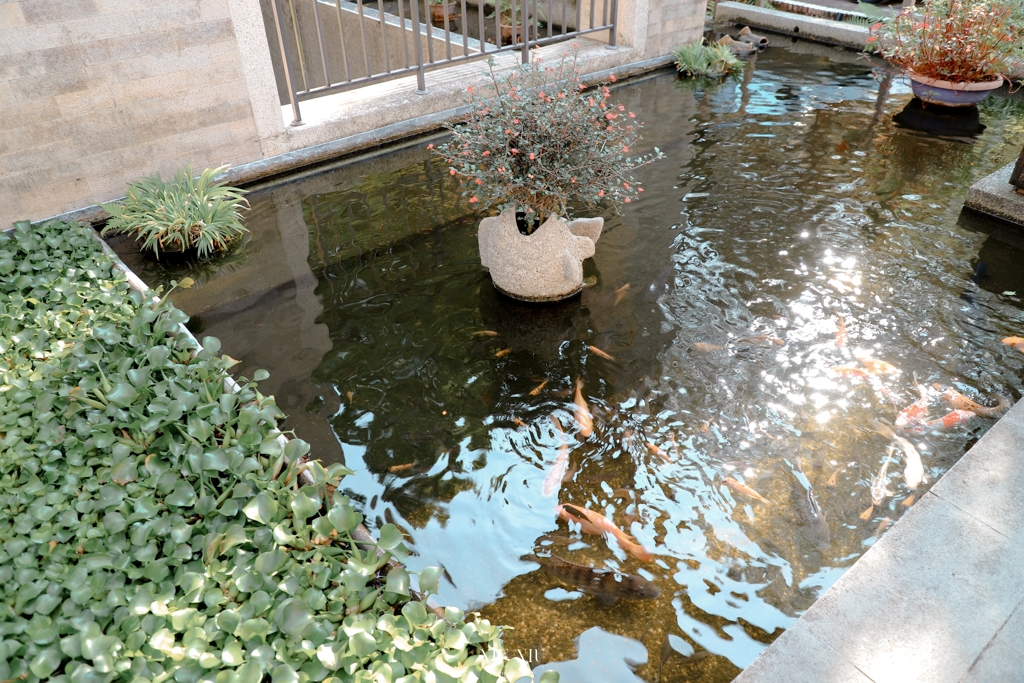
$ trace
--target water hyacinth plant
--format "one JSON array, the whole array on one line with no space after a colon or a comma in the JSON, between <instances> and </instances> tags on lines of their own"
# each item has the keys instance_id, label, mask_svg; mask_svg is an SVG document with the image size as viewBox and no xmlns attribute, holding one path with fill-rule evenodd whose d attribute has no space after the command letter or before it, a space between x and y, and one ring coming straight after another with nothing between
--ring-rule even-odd
<instances>
[{"instance_id":1,"label":"water hyacinth plant","mask_svg":"<svg viewBox=\"0 0 1024 683\"><path fill-rule=\"evenodd\" d=\"M427 568L414 575L390 560L406 556L400 531L391 524L380 528L378 545L353 539L362 517L341 490L347 468L306 459L307 443L282 439L276 424L281 416L273 398L260 393L256 381L228 382L228 368L237 362L220 353L217 339L205 338L202 350L180 329L187 316L166 302L133 290L87 228L55 221L38 228L21 221L11 236L0 234L0 546L0 681L71 683L197 683L364 682L401 683L533 680L526 661L505 657L498 627L449 607L440 618L413 594L413 577L423 592L436 592L441 569Z\"/></svg>"},{"instance_id":2,"label":"water hyacinth plant","mask_svg":"<svg viewBox=\"0 0 1024 683\"><path fill-rule=\"evenodd\" d=\"M610 101L611 90L604 84L589 90L582 85L576 53L564 56L555 68L544 66L536 55L527 66L499 75L490 63L492 88L482 92L469 88L471 111L464 123L447 126L453 136L435 150L448 162L452 176L457 176L470 203L485 207L512 205L542 218L549 214L567 216L569 203L573 198L592 204L603 201L629 203L643 190L630 174L639 162L629 154L639 135L641 125L625 106Z\"/></svg>"},{"instance_id":3,"label":"water hyacinth plant","mask_svg":"<svg viewBox=\"0 0 1024 683\"><path fill-rule=\"evenodd\" d=\"M195 179L190 166L176 172L170 181L165 182L159 174L130 184L124 201L102 205L111 215L101 234L134 234L144 250L152 251L158 258L161 252L183 252L195 249L200 259L228 249L243 235L248 232L241 220L241 210L248 207L243 191L215 181L215 176L227 168L206 169Z\"/></svg>"},{"instance_id":4,"label":"water hyacinth plant","mask_svg":"<svg viewBox=\"0 0 1024 683\"><path fill-rule=\"evenodd\" d=\"M1019 0L929 0L920 6L907 8L891 19L884 19L873 25L868 43L877 45L879 54L900 67L926 77L957 83L968 83L989 81L1006 73L1015 54L1019 54L1024 40L1024 24Z\"/></svg>"},{"instance_id":5,"label":"water hyacinth plant","mask_svg":"<svg viewBox=\"0 0 1024 683\"><path fill-rule=\"evenodd\" d=\"M683 46L674 53L677 71L684 76L699 78L715 78L736 73L743 68L743 62L725 45L714 44L706 45L701 42L694 42Z\"/></svg>"}]
</instances>

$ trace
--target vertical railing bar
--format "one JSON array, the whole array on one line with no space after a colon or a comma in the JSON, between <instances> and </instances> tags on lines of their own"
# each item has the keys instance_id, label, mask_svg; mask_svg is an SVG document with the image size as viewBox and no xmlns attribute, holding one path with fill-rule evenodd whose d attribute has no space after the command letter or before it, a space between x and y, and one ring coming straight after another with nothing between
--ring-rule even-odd
<instances>
[{"instance_id":1,"label":"vertical railing bar","mask_svg":"<svg viewBox=\"0 0 1024 683\"><path fill-rule=\"evenodd\" d=\"M382 45L385 57L385 67L386 73L391 73L390 62L390 56L389 41L387 40L385 16L383 0L377 0L382 41Z\"/></svg>"},{"instance_id":2,"label":"vertical railing bar","mask_svg":"<svg viewBox=\"0 0 1024 683\"><path fill-rule=\"evenodd\" d=\"M522 16L521 26L523 35L519 36L521 42L522 62L524 65L529 63L529 23L528 0L522 0L521 4Z\"/></svg>"},{"instance_id":3,"label":"vertical railing bar","mask_svg":"<svg viewBox=\"0 0 1024 683\"><path fill-rule=\"evenodd\" d=\"M501 13L500 4L503 0L495 0L495 17L496 39L496 45L498 50L500 50L502 46L501 19ZM510 19L514 23L514 19Z\"/></svg>"},{"instance_id":4,"label":"vertical railing bar","mask_svg":"<svg viewBox=\"0 0 1024 683\"><path fill-rule=\"evenodd\" d=\"M538 0L533 0L533 36L534 40L540 39L539 28L539 21L538 4Z\"/></svg>"},{"instance_id":5,"label":"vertical railing bar","mask_svg":"<svg viewBox=\"0 0 1024 683\"><path fill-rule=\"evenodd\" d=\"M466 0L461 0L461 4L460 25L463 37L463 55L469 55L468 28L466 24L467 8Z\"/></svg>"},{"instance_id":6,"label":"vertical railing bar","mask_svg":"<svg viewBox=\"0 0 1024 683\"><path fill-rule=\"evenodd\" d=\"M609 26L609 10L610 0L603 0L603 7L602 11L603 17L603 21L602 26Z\"/></svg>"},{"instance_id":7,"label":"vertical railing bar","mask_svg":"<svg viewBox=\"0 0 1024 683\"><path fill-rule=\"evenodd\" d=\"M293 31L296 42L296 49L299 61L301 74L303 82L303 90L308 90L309 87L307 78L301 39L298 30L298 22L294 2L294 0L289 0L290 11L293 23Z\"/></svg>"},{"instance_id":8,"label":"vertical railing bar","mask_svg":"<svg viewBox=\"0 0 1024 683\"><path fill-rule=\"evenodd\" d=\"M421 42L419 28L420 24L418 10L418 0L410 0L410 7L413 32L415 40L414 50L417 66L417 94L426 94L425 74Z\"/></svg>"},{"instance_id":9,"label":"vertical railing bar","mask_svg":"<svg viewBox=\"0 0 1024 683\"><path fill-rule=\"evenodd\" d=\"M407 70L410 66L408 47L408 43L403 4L403 0L398 0L398 11L400 20L402 43L404 58L404 66Z\"/></svg>"},{"instance_id":10,"label":"vertical railing bar","mask_svg":"<svg viewBox=\"0 0 1024 683\"><path fill-rule=\"evenodd\" d=\"M287 88L293 113L293 121L291 125L297 126L302 124L300 110L292 80L291 67L291 60L289 57L282 29L282 24L281 11L277 0L271 0L274 13L275 26L284 67L284 74Z\"/></svg>"},{"instance_id":11,"label":"vertical railing bar","mask_svg":"<svg viewBox=\"0 0 1024 683\"><path fill-rule=\"evenodd\" d=\"M449 21L449 13L448 9L449 5L449 0L442 0L443 18L445 41L446 60L451 60L451 39Z\"/></svg>"},{"instance_id":12,"label":"vertical railing bar","mask_svg":"<svg viewBox=\"0 0 1024 683\"><path fill-rule=\"evenodd\" d=\"M567 32L567 6L571 0L561 0L562 6L562 11L561 34L564 36ZM577 4L580 0L576 0Z\"/></svg>"},{"instance_id":13,"label":"vertical railing bar","mask_svg":"<svg viewBox=\"0 0 1024 683\"><path fill-rule=\"evenodd\" d=\"M576 23L575 32L578 33L582 28L582 4L583 0L576 0L576 18L575 25Z\"/></svg>"},{"instance_id":14,"label":"vertical railing bar","mask_svg":"<svg viewBox=\"0 0 1024 683\"><path fill-rule=\"evenodd\" d=\"M367 77L373 75L373 73L370 62L365 32L365 17L364 13L363 0L357 0L357 6L360 19L360 32Z\"/></svg>"},{"instance_id":15,"label":"vertical railing bar","mask_svg":"<svg viewBox=\"0 0 1024 683\"><path fill-rule=\"evenodd\" d=\"M594 26L596 7L596 0L590 0L590 28L592 29L596 26Z\"/></svg>"},{"instance_id":16,"label":"vertical railing bar","mask_svg":"<svg viewBox=\"0 0 1024 683\"><path fill-rule=\"evenodd\" d=\"M325 83L329 87L331 83L324 42L319 8L320 0L313 0L314 16L316 24L318 44L320 52L322 65L324 71Z\"/></svg>"},{"instance_id":17,"label":"vertical railing bar","mask_svg":"<svg viewBox=\"0 0 1024 683\"><path fill-rule=\"evenodd\" d=\"M479 8L478 16L479 30L479 37L481 48L481 53L486 52L485 28L484 5L484 0L479 0L478 8ZM497 11L497 0L495 0L495 7Z\"/></svg>"},{"instance_id":18,"label":"vertical railing bar","mask_svg":"<svg viewBox=\"0 0 1024 683\"><path fill-rule=\"evenodd\" d=\"M347 82L352 80L350 67L347 55L347 51L342 20L342 10L340 6L340 0L335 0L335 6L337 10L337 16L339 33L339 37L341 45L342 57L345 68L346 78Z\"/></svg>"},{"instance_id":19,"label":"vertical railing bar","mask_svg":"<svg viewBox=\"0 0 1024 683\"><path fill-rule=\"evenodd\" d=\"M610 23L611 23L609 39L609 47L617 47L617 22L618 0L611 0L611 12Z\"/></svg>"},{"instance_id":20,"label":"vertical railing bar","mask_svg":"<svg viewBox=\"0 0 1024 683\"><path fill-rule=\"evenodd\" d=\"M434 59L432 42L432 33L433 27L430 15L428 0L423 0L424 4L426 21L425 23L426 31L426 37L428 52L428 62L433 65Z\"/></svg>"},{"instance_id":21,"label":"vertical railing bar","mask_svg":"<svg viewBox=\"0 0 1024 683\"><path fill-rule=\"evenodd\" d=\"M554 11L553 4L554 0L548 0L547 25L547 30L548 38L552 37L552 31L553 17Z\"/></svg>"}]
</instances>

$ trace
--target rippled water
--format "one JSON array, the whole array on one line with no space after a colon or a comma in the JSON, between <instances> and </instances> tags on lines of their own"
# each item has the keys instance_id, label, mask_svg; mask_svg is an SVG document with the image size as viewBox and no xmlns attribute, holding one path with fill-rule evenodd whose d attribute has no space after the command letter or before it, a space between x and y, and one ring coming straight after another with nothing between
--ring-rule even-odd
<instances>
[{"instance_id":1,"label":"rippled water","mask_svg":"<svg viewBox=\"0 0 1024 683\"><path fill-rule=\"evenodd\" d=\"M596 255L584 268L597 284L563 305L527 306L499 297L479 267L474 233L480 216L469 213L422 145L254 195L248 256L205 275L203 286L178 298L202 333L217 334L246 371L265 366L273 373L266 385L292 415L289 422L325 459L342 459L357 472L350 485L371 523L394 522L409 533L414 568L441 563L449 570L439 601L479 610L493 621L512 625L506 646L543 663L574 659L581 632L587 656L605 672L563 669L568 682L636 680L624 659L647 681L729 681L822 594L912 502L898 451L887 469L891 496L871 511L871 483L887 457L888 441L870 428L918 398L912 379L1019 399L1024 355L1000 342L1005 335L1024 335L1024 241L1013 232L957 218L969 184L1012 159L1024 131L1024 105L993 97L981 108L982 135L938 138L893 124L911 96L900 83L878 83L867 64L848 53L799 45L771 48L750 64L741 82L695 87L666 73L616 89L616 96L647 123L645 145L661 147L667 158L640 170L645 198L617 215L609 212ZM533 551L640 574L660 587L660 598L605 606L518 558ZM604 513L656 554L644 564L598 536L573 537L552 510L559 501ZM979 418L958 430L910 435L924 462L927 490L994 421ZM570 477L555 495L543 496L542 484L562 445L552 415L567 433ZM596 421L593 436L579 436L570 392L577 378ZM836 374L832 366L864 367L857 355L883 360L899 371L863 379ZM726 478L742 481L769 501L761 504L725 486ZM815 524L808 491L825 516ZM174 275L148 265L151 280Z\"/></svg>"}]
</instances>

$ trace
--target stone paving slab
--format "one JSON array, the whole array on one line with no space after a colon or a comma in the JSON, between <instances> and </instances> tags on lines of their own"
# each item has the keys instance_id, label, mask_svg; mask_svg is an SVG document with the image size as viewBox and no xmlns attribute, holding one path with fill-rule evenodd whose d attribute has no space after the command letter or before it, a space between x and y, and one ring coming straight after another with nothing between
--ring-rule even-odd
<instances>
[{"instance_id":1,"label":"stone paving slab","mask_svg":"<svg viewBox=\"0 0 1024 683\"><path fill-rule=\"evenodd\" d=\"M954 683L1024 681L1024 501L1018 500L1024 479L1024 400L1008 412L978 443L785 633L736 679L737 683L766 683L811 680L820 683L852 681Z\"/></svg>"},{"instance_id":2,"label":"stone paving slab","mask_svg":"<svg viewBox=\"0 0 1024 683\"><path fill-rule=\"evenodd\" d=\"M1009 179L1015 163L1011 163L972 185L965 200L965 206L973 210L1024 226L1024 194L1017 193L1013 186L1009 184Z\"/></svg>"}]
</instances>

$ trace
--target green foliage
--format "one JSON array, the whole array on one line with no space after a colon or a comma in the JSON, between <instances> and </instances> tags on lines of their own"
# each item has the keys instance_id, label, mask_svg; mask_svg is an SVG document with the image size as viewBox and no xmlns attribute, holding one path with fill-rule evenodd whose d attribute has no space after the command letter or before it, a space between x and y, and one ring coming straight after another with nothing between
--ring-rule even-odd
<instances>
[{"instance_id":1,"label":"green foliage","mask_svg":"<svg viewBox=\"0 0 1024 683\"><path fill-rule=\"evenodd\" d=\"M436 150L450 164L450 173L459 178L469 202L483 207L513 205L531 212L567 214L567 204L574 197L592 205L600 201L629 202L643 191L629 173L640 162L628 156L630 148L638 139L641 125L623 105L610 102L610 89L604 85L586 91L581 82L576 53L563 56L557 68L542 66L540 57L534 56L529 65L498 75L491 62L492 92L477 92L469 88L471 112L463 124L448 126L453 136Z\"/></svg>"},{"instance_id":2,"label":"green foliage","mask_svg":"<svg viewBox=\"0 0 1024 683\"><path fill-rule=\"evenodd\" d=\"M243 191L214 181L214 177L226 168L207 169L197 178L193 178L191 166L177 171L170 181L164 182L159 174L130 184L124 202L102 205L112 215L103 231L103 235L125 233L134 234L144 250L149 250L158 256L161 251L185 251L196 249L201 259L227 249L248 230L242 224L240 211L248 206L243 196Z\"/></svg>"},{"instance_id":3,"label":"green foliage","mask_svg":"<svg viewBox=\"0 0 1024 683\"><path fill-rule=\"evenodd\" d=\"M406 556L401 534L392 524L380 529L381 558L375 546L351 538L362 517L337 488L349 470L304 459L309 446L297 438L286 442L276 425L282 415L271 397L260 394L255 380L232 385L226 370L236 362L219 352L219 341L208 337L200 351L180 327L187 317L168 303L134 291L84 227L53 222L38 228L21 221L11 236L0 234L0 632L0 681L203 683L502 681L532 677L525 661L505 658L500 628L480 619L467 624L461 611L448 607L442 620L411 596L412 573L387 561ZM437 568L419 572L421 590L437 590Z\"/></svg>"},{"instance_id":4,"label":"green foliage","mask_svg":"<svg viewBox=\"0 0 1024 683\"><path fill-rule=\"evenodd\" d=\"M1019 0L930 0L921 6L907 8L894 17L882 19L872 26L872 36L867 39L869 44L878 43L878 50L881 55L898 66L924 76L958 83L988 81L1011 70L1010 59L1020 54L1024 40L1024 22L1019 21L1024 14Z\"/></svg>"},{"instance_id":5,"label":"green foliage","mask_svg":"<svg viewBox=\"0 0 1024 683\"><path fill-rule=\"evenodd\" d=\"M694 77L714 78L735 73L742 70L743 63L727 46L715 44L705 45L701 42L694 42L683 46L674 53L677 71L685 76Z\"/></svg>"}]
</instances>

